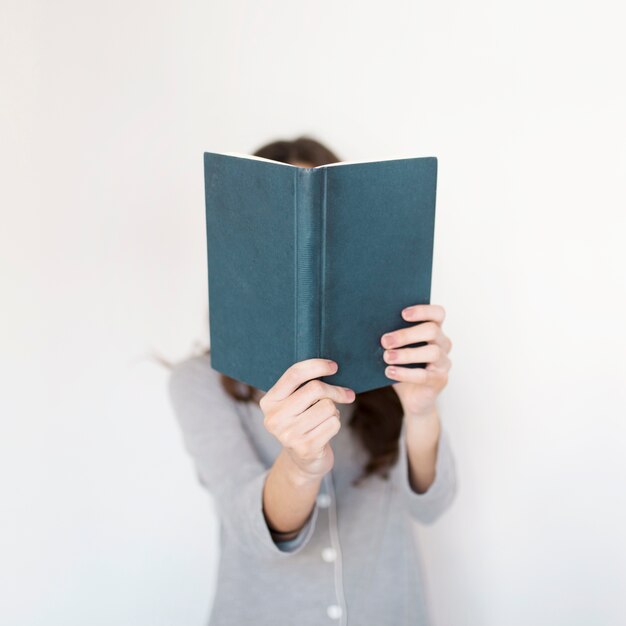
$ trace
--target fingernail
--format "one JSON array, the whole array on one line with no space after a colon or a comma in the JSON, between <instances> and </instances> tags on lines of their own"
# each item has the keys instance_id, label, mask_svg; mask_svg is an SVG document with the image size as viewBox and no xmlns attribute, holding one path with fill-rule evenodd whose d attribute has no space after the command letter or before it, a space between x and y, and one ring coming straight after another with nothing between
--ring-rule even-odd
<instances>
[{"instance_id":1,"label":"fingernail","mask_svg":"<svg viewBox=\"0 0 626 626\"><path fill-rule=\"evenodd\" d=\"M389 348L393 346L393 339L391 335L392 334L387 333L383 335L382 339L384 346L385 347Z\"/></svg>"}]
</instances>

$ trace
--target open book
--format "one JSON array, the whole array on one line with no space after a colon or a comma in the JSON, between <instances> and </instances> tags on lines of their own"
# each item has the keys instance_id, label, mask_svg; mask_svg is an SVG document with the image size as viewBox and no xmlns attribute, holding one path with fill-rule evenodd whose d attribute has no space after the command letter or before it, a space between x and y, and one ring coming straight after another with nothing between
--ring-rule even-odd
<instances>
[{"instance_id":1,"label":"open book","mask_svg":"<svg viewBox=\"0 0 626 626\"><path fill-rule=\"evenodd\" d=\"M375 161L348 161L307 168L244 154L204 152L204 161L211 363L214 369L266 392L294 362L316 357L334 359L340 367L335 375L321 377L323 381L352 388L357 393L393 384L394 380L387 377L380 338L384 333L415 324L402 319L401 310L408 305L430 303L436 193L437 161L435 157L398 158Z\"/></svg>"}]
</instances>

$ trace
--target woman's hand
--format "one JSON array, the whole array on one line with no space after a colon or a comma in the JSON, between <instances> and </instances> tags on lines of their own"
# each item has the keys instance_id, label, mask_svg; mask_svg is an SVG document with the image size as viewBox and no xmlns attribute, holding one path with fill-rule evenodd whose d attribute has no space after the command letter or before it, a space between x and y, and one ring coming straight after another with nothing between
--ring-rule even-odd
<instances>
[{"instance_id":1,"label":"woman's hand","mask_svg":"<svg viewBox=\"0 0 626 626\"><path fill-rule=\"evenodd\" d=\"M383 355L385 362L391 365L384 370L387 376L398 381L392 385L400 400L406 416L431 417L436 411L435 405L437 397L447 383L451 362L448 356L453 343L443 332L441 326L445 318L445 309L439 305L418 304L404 309L401 314L406 321L420 322L412 326L387 333L381 337L381 345L386 349ZM409 368L400 366L409 363L427 363L426 368ZM424 346L407 348L402 346L420 342L428 342Z\"/></svg>"},{"instance_id":2,"label":"woman's hand","mask_svg":"<svg viewBox=\"0 0 626 626\"><path fill-rule=\"evenodd\" d=\"M334 460L333 452L328 441L338 433L341 426L339 418L340 413L334 402L349 403L355 401L355 394L353 390L312 379L322 376L328 376L337 372L338 366L334 361L318 358L314 358L297 362L290 366L267 393L260 400L259 405L264 415L264 427L280 442L290 458L305 477L317 478L323 476L332 468Z\"/></svg>"}]
</instances>

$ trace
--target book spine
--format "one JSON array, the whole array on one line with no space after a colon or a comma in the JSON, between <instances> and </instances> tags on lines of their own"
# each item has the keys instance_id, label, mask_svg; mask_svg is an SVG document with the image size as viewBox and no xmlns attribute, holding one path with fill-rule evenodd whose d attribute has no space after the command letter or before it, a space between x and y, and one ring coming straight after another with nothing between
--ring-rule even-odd
<instances>
[{"instance_id":1,"label":"book spine","mask_svg":"<svg viewBox=\"0 0 626 626\"><path fill-rule=\"evenodd\" d=\"M295 171L295 294L295 361L321 357L321 346L323 283L323 266L325 251L325 170L310 168Z\"/></svg>"}]
</instances>

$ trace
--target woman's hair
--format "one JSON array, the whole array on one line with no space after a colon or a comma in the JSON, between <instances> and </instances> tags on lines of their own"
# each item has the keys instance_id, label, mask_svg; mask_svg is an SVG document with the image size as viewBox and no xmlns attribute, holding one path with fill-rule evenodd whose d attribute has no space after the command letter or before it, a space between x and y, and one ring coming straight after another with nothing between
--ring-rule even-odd
<instances>
[{"instance_id":1,"label":"woman's hair","mask_svg":"<svg viewBox=\"0 0 626 626\"><path fill-rule=\"evenodd\" d=\"M391 385L384 387L356 394L353 411L349 426L361 441L369 456L362 473L352 484L356 485L375 472L387 480L388 470L397 462L399 450L399 439L403 416L403 410L397 394ZM303 162L310 163L313 167L341 161L330 149L308 136L301 136L293 140L278 140L265 145L258 149L253 155L273 160L288 163ZM221 383L225 391L236 400L245 402L254 401L255 388L222 374Z\"/></svg>"}]
</instances>

